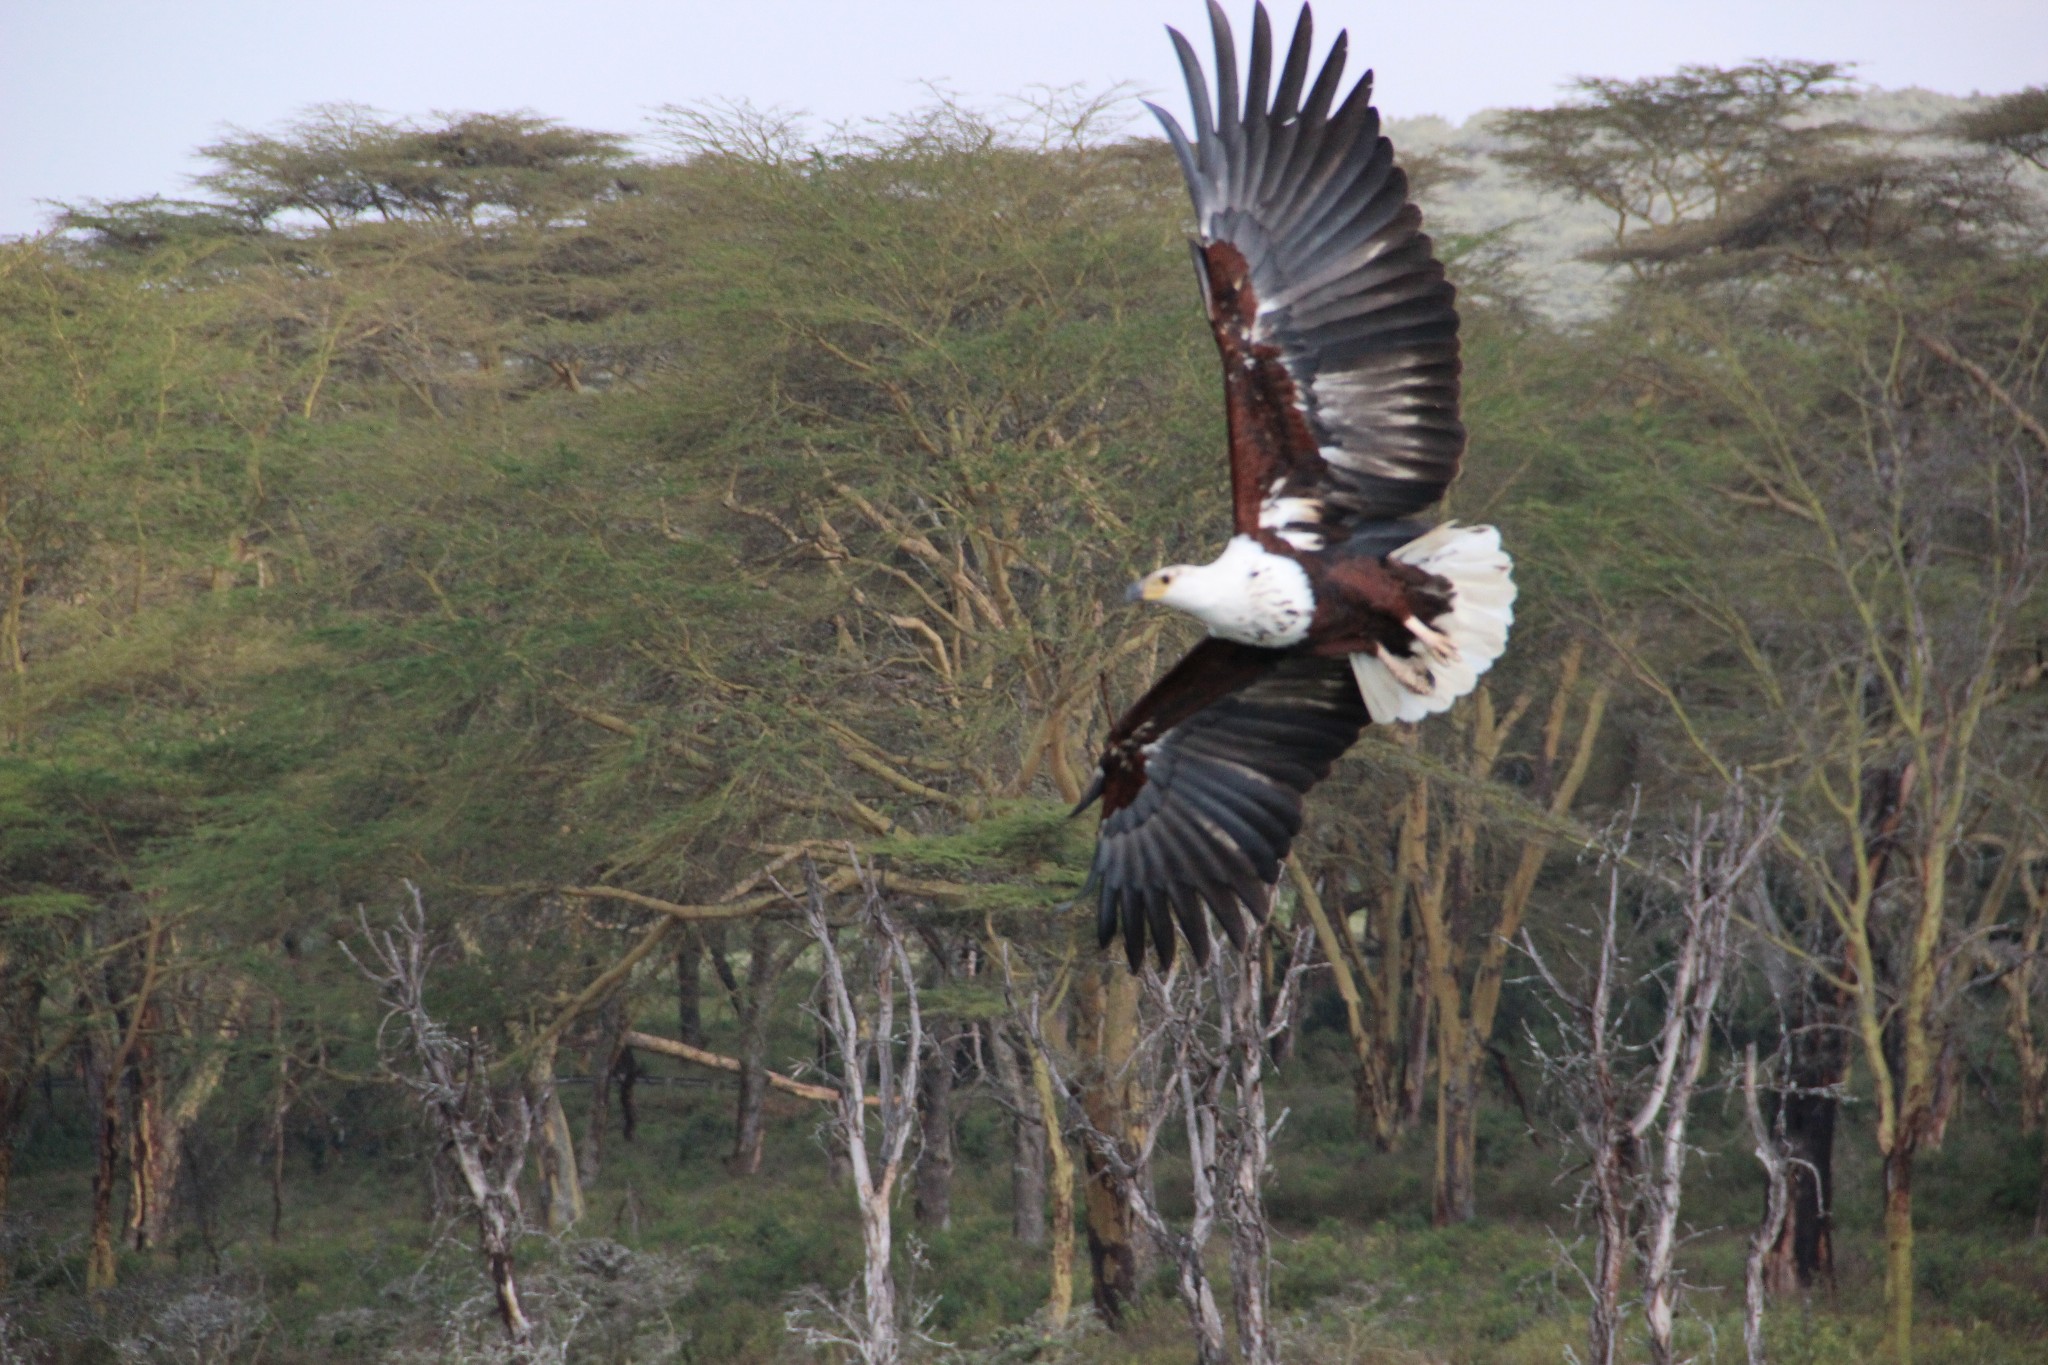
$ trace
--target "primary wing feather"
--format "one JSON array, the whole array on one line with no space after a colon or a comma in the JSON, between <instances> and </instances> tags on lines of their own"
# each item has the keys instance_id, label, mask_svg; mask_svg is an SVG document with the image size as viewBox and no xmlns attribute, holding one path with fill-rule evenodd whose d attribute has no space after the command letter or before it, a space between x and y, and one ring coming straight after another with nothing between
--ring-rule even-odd
<instances>
[{"instance_id":1,"label":"primary wing feather","mask_svg":"<svg viewBox=\"0 0 2048 1365\"><path fill-rule=\"evenodd\" d=\"M1313 30L1305 6L1273 92L1270 24L1263 6L1255 8L1248 78L1241 91L1228 22L1211 0L1219 80L1214 106L1199 57L1183 35L1171 33L1189 88L1194 124L1192 139L1169 113L1152 105L1179 159L1196 212L1195 260L1224 365L1230 433L1235 530L1261 529L1261 511L1278 498L1311 501L1321 509L1317 523L1300 527L1300 501L1285 503L1299 528L1334 538L1361 522L1407 517L1436 501L1456 475L1466 442L1459 416L1458 320L1454 298L1371 102L1369 71L1333 111L1347 48L1341 33L1303 98Z\"/></svg>"},{"instance_id":2,"label":"primary wing feather","mask_svg":"<svg viewBox=\"0 0 2048 1365\"><path fill-rule=\"evenodd\" d=\"M1148 934L1162 968L1175 957L1174 922L1178 923L1198 961L1206 961L1210 944L1204 907L1234 944L1243 945L1245 911L1263 919L1282 862L1301 826L1303 796L1357 738L1368 717L1347 661L1267 650L1212 638L1199 644L1116 723L1105 747L1097 789L1105 808L1090 880L1097 896L1099 936L1105 946L1120 933L1134 971L1143 963Z\"/></svg>"}]
</instances>

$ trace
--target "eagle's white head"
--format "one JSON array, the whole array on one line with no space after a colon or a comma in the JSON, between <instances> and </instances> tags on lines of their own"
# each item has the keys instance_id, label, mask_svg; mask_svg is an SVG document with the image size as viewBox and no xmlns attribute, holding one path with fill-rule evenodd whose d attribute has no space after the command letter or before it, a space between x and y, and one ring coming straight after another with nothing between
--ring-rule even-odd
<instances>
[{"instance_id":1,"label":"eagle's white head","mask_svg":"<svg viewBox=\"0 0 2048 1365\"><path fill-rule=\"evenodd\" d=\"M1131 600L1155 601L1188 613L1205 623L1212 635L1255 646L1281 648L1300 643L1307 635L1314 612L1314 595L1307 574L1295 559L1269 552L1250 536L1234 536L1218 559L1206 565L1173 565L1156 570L1130 587Z\"/></svg>"}]
</instances>

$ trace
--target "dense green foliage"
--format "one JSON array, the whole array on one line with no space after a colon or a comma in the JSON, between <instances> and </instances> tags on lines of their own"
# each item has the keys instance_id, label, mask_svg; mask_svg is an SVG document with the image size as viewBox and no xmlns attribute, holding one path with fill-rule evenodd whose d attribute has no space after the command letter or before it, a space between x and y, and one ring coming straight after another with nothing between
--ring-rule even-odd
<instances>
[{"instance_id":1,"label":"dense green foliage","mask_svg":"<svg viewBox=\"0 0 2048 1365\"><path fill-rule=\"evenodd\" d=\"M999 932L1048 974L1075 958L1089 829L1065 819L1105 725L1190 635L1121 606L1121 585L1154 564L1207 556L1225 505L1213 352L1191 302L1179 175L1162 144L1094 139L1087 108L999 125L947 106L867 137L814 146L760 117L673 114L674 159L630 159L620 139L519 115L400 127L347 108L212 147L207 199L74 208L59 234L0 247L0 1146L16 1155L0 1186L0 1359L90 1360L162 1326L161 1303L212 1304L266 1360L448 1359L492 1332L413 1109L379 1072L377 999L341 949L418 882L442 946L433 1005L519 1066L603 1074L618 1028L673 1034L677 968L750 971L791 941L786 923L690 928L592 887L703 906L803 839L826 861L851 842L901 876L949 1019L1001 1014L986 978L937 980L939 960ZM1469 464L1449 511L1504 527L1523 590L1516 637L1487 702L1519 717L1498 763L1473 764L1471 707L1418 740L1371 734L1316 799L1305 854L1367 957L1420 996L1417 938L1374 937L1408 797L1468 825L1448 923L1475 954L1522 851L1555 840L1525 917L1534 941L1574 942L1598 833L1637 793L1650 828L1674 828L1739 768L1787 801L1779 938L1844 971L1825 934L1871 772L1918 773L1893 889L1868 898L1885 1045L1906 1076L1916 1008L1937 1053L1922 1144L1924 1359L2017 1360L2044 1329L2034 1216L2042 1084L2028 1015L2047 861L2040 474L2048 465L2048 257L2023 163L1959 147L1922 161L1844 133L1792 137L1781 121L1836 73L1805 67L1685 81L1736 96L1770 153L1715 161L1688 191L1625 183L1636 154L1592 116L1520 116L1532 175L1555 124L1574 175L1613 189L1630 283L1610 317L1569 331L1520 308L1501 279L1466 309ZM1544 1228L1572 1240L1570 1157L1528 1145L1519 1096L1491 1088L1477 1129L1479 1225L1432 1229L1425 1139L1376 1151L1353 1116L1344 1007L1321 977L1276 1091L1291 1113L1275 1152L1280 1298L1303 1359L1551 1359L1580 1336L1578 1293ZM542 1309L587 1320L575 1359L778 1359L786 1295L855 1273L858 1236L799 1100L773 1099L761 1172L728 1175L729 1091L652 1061L631 1145L610 1137L575 1234L528 1244ZM938 1295L936 1331L994 1359L1184 1359L1163 1292L1112 1343L1100 1329L1038 1341L1045 1251L1009 1240L1009 1121L962 1064L954 1227L928 1234L913 1291ZM1863 1360L1875 1347L1884 1258L1873 1120L1844 1109L1834 1295L1782 1306L1769 1327L1782 1359ZM1759 1197L1739 1104L1700 1120L1694 1283L1692 1333L1738 1340L1741 1245ZM96 1114L136 1127L190 1099L172 1196L131 1183L118 1288L86 1304ZM782 1069L815 1052L793 975L705 987L706 1046ZM1548 1027L1531 982L1509 980L1492 1039L1537 1132L1553 1127L1526 1043ZM1584 787L1553 809L1544 713L1597 687L1610 719L1587 721ZM1732 993L1726 1037L1778 1046L1788 991L1759 964ZM1933 919L1927 1001L1906 980L1933 885L1958 906ZM281 1236L268 1238L271 1160L280 1161ZM143 1199L166 1201L169 1232L141 1230ZM1645 891L1640 917L1651 958L1664 930ZM1854 1062L1846 1090L1872 1104L1869 1063ZM582 1141L587 1086L564 1085Z\"/></svg>"}]
</instances>

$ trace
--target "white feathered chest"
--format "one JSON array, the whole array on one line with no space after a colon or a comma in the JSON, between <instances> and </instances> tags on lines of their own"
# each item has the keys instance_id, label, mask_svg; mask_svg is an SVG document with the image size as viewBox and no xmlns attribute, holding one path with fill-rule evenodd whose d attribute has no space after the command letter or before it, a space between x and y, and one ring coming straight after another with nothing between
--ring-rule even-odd
<instances>
[{"instance_id":1,"label":"white feathered chest","mask_svg":"<svg viewBox=\"0 0 2048 1365\"><path fill-rule=\"evenodd\" d=\"M1268 551L1250 536L1238 535L1230 541L1221 555L1212 563L1181 570L1160 599L1203 620L1212 635L1253 646L1284 649L1306 639L1315 610L1314 596L1307 573L1294 559Z\"/></svg>"}]
</instances>

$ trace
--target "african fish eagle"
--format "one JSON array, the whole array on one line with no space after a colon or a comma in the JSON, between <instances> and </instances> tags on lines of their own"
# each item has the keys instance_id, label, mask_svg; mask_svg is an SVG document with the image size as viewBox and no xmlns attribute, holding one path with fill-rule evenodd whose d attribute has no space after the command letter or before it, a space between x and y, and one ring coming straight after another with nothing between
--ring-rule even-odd
<instances>
[{"instance_id":1,"label":"african fish eagle","mask_svg":"<svg viewBox=\"0 0 2048 1365\"><path fill-rule=\"evenodd\" d=\"M1347 43L1340 32L1313 82L1308 81L1312 20L1305 6L1277 78L1268 14L1257 6L1243 100L1230 24L1210 0L1218 76L1214 109L1201 63L1185 36L1169 28L1191 95L1194 136L1152 104L1180 163L1196 212L1193 260L1223 369L1235 533L1213 563L1162 567L1132 586L1130 596L1192 613L1210 632L1110 729L1095 780L1076 813L1100 797L1103 813L1090 878L1104 947L1120 932L1132 970L1142 969L1148 933L1162 968L1172 964L1176 922L1198 961L1208 960L1207 910L1234 945L1244 946L1245 912L1263 920L1302 817L1303 799L1368 723L1413 722L1450 707L1504 651L1516 590L1495 528L1413 522L1457 475L1467 436L1459 417L1459 321L1449 285L1370 99L1370 71L1337 103Z\"/></svg>"}]
</instances>

